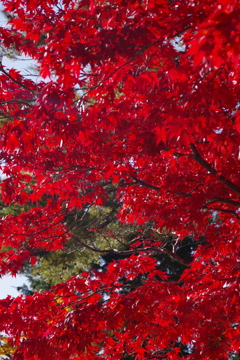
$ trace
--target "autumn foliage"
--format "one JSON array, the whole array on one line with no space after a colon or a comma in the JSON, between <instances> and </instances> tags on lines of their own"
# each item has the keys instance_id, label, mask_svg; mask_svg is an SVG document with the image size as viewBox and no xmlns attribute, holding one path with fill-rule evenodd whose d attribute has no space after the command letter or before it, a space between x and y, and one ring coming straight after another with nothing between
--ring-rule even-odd
<instances>
[{"instance_id":1,"label":"autumn foliage","mask_svg":"<svg viewBox=\"0 0 240 360\"><path fill-rule=\"evenodd\" d=\"M90 270L75 276L45 292L0 300L0 331L6 335L14 360L121 359L175 359L204 360L227 359L239 349L238 253L239 249L240 167L239 157L240 135L239 87L240 9L238 0L179 1L155 0L61 0L4 0L3 4L11 19L8 27L0 29L2 47L14 49L35 59L41 76L34 81L15 70L1 66L0 115L1 119L0 140L1 170L5 176L1 183L1 199L5 205L18 204L21 209L17 215L8 215L0 220L2 249L0 255L1 274L17 274L28 260L34 267L37 250L58 251L74 236L67 222L68 216L95 206L104 207L112 196L118 204L117 219L123 224L152 225L153 233L165 229L173 234L175 241L170 248L153 235L142 241L141 233L122 250L110 249L115 255L121 253L122 257L109 263L104 271ZM179 281L172 281L170 275L159 268L155 253L165 253L173 260L185 266ZM190 262L176 252L185 236L190 236L197 243ZM85 245L94 251L102 252L94 246Z\"/></svg>"}]
</instances>

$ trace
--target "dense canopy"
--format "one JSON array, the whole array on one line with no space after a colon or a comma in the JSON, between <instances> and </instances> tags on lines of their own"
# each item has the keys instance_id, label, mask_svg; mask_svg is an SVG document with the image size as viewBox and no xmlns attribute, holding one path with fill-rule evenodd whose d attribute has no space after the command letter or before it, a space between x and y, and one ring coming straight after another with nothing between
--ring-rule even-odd
<instances>
[{"instance_id":1,"label":"dense canopy","mask_svg":"<svg viewBox=\"0 0 240 360\"><path fill-rule=\"evenodd\" d=\"M113 256L104 267L87 269L45 291L0 301L0 330L3 335L2 348L6 349L5 356L15 360L122 359L178 359L184 357L190 360L228 359L237 355L239 344L238 271L240 203L240 129L239 90L240 8L238 0L179 1L175 0L44 0L3 0L3 4L10 19L8 27L0 28L1 49L18 51L33 58L37 63L39 75L30 78L12 68L0 66L0 140L1 170L4 175L1 185L1 209L16 207L0 220L1 238L0 267L1 275L8 273L15 275L27 264L38 266L40 252L58 252L64 250L69 241L74 241L79 250ZM173 279L172 270L161 267L161 255L165 255L178 266L182 266L179 276ZM186 237L191 238L191 256L183 256ZM126 240L126 229L133 226L135 235ZM80 231L83 222L86 229Z\"/></svg>"}]
</instances>

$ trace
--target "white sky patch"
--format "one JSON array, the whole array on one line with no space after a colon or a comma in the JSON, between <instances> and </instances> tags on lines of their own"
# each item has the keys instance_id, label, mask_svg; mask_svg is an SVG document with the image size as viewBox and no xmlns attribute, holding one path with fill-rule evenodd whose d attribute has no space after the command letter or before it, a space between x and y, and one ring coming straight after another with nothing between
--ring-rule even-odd
<instances>
[{"instance_id":1,"label":"white sky patch","mask_svg":"<svg viewBox=\"0 0 240 360\"><path fill-rule=\"evenodd\" d=\"M16 288L23 285L23 283L27 283L27 279L26 277L22 275L18 275L15 277L9 276L11 275L7 275L0 279L0 299L3 299L10 295L14 297L19 296L20 294L17 290Z\"/></svg>"}]
</instances>

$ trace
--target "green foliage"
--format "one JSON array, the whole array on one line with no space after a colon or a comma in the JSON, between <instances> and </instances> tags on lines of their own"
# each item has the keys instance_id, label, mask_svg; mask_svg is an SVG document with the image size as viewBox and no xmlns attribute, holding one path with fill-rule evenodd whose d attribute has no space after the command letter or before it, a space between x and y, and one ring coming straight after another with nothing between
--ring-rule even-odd
<instances>
[{"instance_id":1,"label":"green foliage","mask_svg":"<svg viewBox=\"0 0 240 360\"><path fill-rule=\"evenodd\" d=\"M153 236L155 240L161 240L162 245L169 250L176 245L176 254L180 256L185 260L190 262L194 251L197 247L192 238L187 237L179 245L174 235L165 231L160 233L154 229L152 223L145 224L144 226L139 226L132 224L121 224L115 217L115 209L110 207L103 208L97 207L93 207L87 212L82 211L69 215L67 218L68 227L72 229L73 237L65 245L64 249L56 252L36 251L35 255L39 258L34 267L28 263L24 268L23 273L28 279L30 286L24 285L18 288L19 291L27 295L35 291L40 291L49 289L53 285L66 281L71 277L79 274L85 270L95 268L104 270L107 264L115 260L128 257L127 251L130 245L136 242L140 242L140 247L145 247ZM172 281L177 281L186 267L184 264L179 263L170 257L169 254L158 252L156 248L155 257L158 261L159 269L167 272ZM139 286L142 280L141 278L137 278L132 285Z\"/></svg>"}]
</instances>

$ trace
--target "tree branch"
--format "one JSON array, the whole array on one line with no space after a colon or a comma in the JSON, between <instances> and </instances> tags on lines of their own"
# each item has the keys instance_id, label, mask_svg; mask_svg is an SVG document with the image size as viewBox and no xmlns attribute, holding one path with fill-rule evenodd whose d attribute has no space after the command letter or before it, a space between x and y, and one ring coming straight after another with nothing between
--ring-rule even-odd
<instances>
[{"instance_id":1,"label":"tree branch","mask_svg":"<svg viewBox=\"0 0 240 360\"><path fill-rule=\"evenodd\" d=\"M110 248L112 249L100 249L89 245L81 241L80 239L69 232L69 235L75 240L83 247L94 252L99 253L106 254L111 253L119 255L129 255L143 252L147 253L152 252L164 253L171 257L173 260L187 267L190 267L190 263L182 258L176 254L171 252L170 250L163 248L152 247L142 248L138 248L130 250L126 250L122 251L116 249Z\"/></svg>"},{"instance_id":2,"label":"tree branch","mask_svg":"<svg viewBox=\"0 0 240 360\"><path fill-rule=\"evenodd\" d=\"M102 80L96 85L94 86L84 93L78 101L80 100L80 101L88 94L94 90L112 77L114 74L127 65L137 58L137 57L143 53L149 48L155 45L159 42L160 39L158 39L152 43L142 47L128 60L124 63L115 69L112 73ZM181 30L175 34L166 38L166 40L170 40L181 35L192 27L189 26L182 30Z\"/></svg>"},{"instance_id":3,"label":"tree branch","mask_svg":"<svg viewBox=\"0 0 240 360\"><path fill-rule=\"evenodd\" d=\"M227 199L219 197L217 197L209 201L206 205L212 204L218 202L224 204L230 205L235 207L240 208L240 201L230 200L232 199Z\"/></svg>"},{"instance_id":4,"label":"tree branch","mask_svg":"<svg viewBox=\"0 0 240 360\"><path fill-rule=\"evenodd\" d=\"M215 197L206 204L207 205L217 202L221 202L219 203L230 205L235 207L240 208L240 201L237 201L225 198L217 197ZM135 183L123 184L124 185L135 185L139 184L145 187L158 191L160 190L160 187L146 183L145 181L141 180L134 176L131 177L136 181ZM193 196L191 194L175 192L174 194L178 196L189 197ZM205 169L206 167L206 163L208 167L208 170L210 166L211 167L204 159L201 159L201 163L204 164ZM229 180L222 180L223 184L226 185L226 182L230 182L231 183L231 187L232 189L234 184L232 184ZM217 171L215 169L211 168L213 171ZM237 215L235 212L232 212L233 213ZM230 214L231 211L229 211Z\"/></svg>"},{"instance_id":5,"label":"tree branch","mask_svg":"<svg viewBox=\"0 0 240 360\"><path fill-rule=\"evenodd\" d=\"M187 267L190 267L190 263L179 256L175 253L173 253L169 250L165 248L161 250L163 251L162 252L166 254L175 261L182 264L183 265Z\"/></svg>"},{"instance_id":6,"label":"tree branch","mask_svg":"<svg viewBox=\"0 0 240 360\"><path fill-rule=\"evenodd\" d=\"M157 191L161 190L161 188L154 185L149 184L142 180L141 180L134 176L130 176L136 181L136 184L139 184L143 186Z\"/></svg>"},{"instance_id":7,"label":"tree branch","mask_svg":"<svg viewBox=\"0 0 240 360\"><path fill-rule=\"evenodd\" d=\"M219 177L219 181L234 192L238 194L239 196L240 194L240 187L239 187L233 183L229 180L224 177L225 176L220 175Z\"/></svg>"},{"instance_id":8,"label":"tree branch","mask_svg":"<svg viewBox=\"0 0 240 360\"><path fill-rule=\"evenodd\" d=\"M30 92L34 94L35 95L38 93L34 90L29 88L23 84L19 81L13 78L9 73L5 71L2 65L0 67L0 71L4 74L12 81L21 87Z\"/></svg>"},{"instance_id":9,"label":"tree branch","mask_svg":"<svg viewBox=\"0 0 240 360\"><path fill-rule=\"evenodd\" d=\"M18 103L19 104L24 104L30 106L29 102L33 102L35 100L25 100L21 99L19 100L12 100L1 102L0 105L5 105Z\"/></svg>"},{"instance_id":10,"label":"tree branch","mask_svg":"<svg viewBox=\"0 0 240 360\"><path fill-rule=\"evenodd\" d=\"M190 145L193 153L192 155L189 155L194 159L202 166L211 174L214 175L218 175L218 174L217 170L212 167L207 161L203 159L201 155L199 153L196 147L192 142ZM240 188L231 181L227 179L222 175L219 175L218 178L219 181L224 185L237 194L240 195Z\"/></svg>"},{"instance_id":11,"label":"tree branch","mask_svg":"<svg viewBox=\"0 0 240 360\"><path fill-rule=\"evenodd\" d=\"M236 212L232 210L225 209L219 208L210 208L207 210L210 210L220 212L234 215L239 221L240 219L240 218Z\"/></svg>"},{"instance_id":12,"label":"tree branch","mask_svg":"<svg viewBox=\"0 0 240 360\"><path fill-rule=\"evenodd\" d=\"M217 171L206 161L201 157L194 144L192 143L191 142L190 146L192 150L193 154L190 156L195 160L202 166L211 174L213 175L217 175Z\"/></svg>"}]
</instances>

